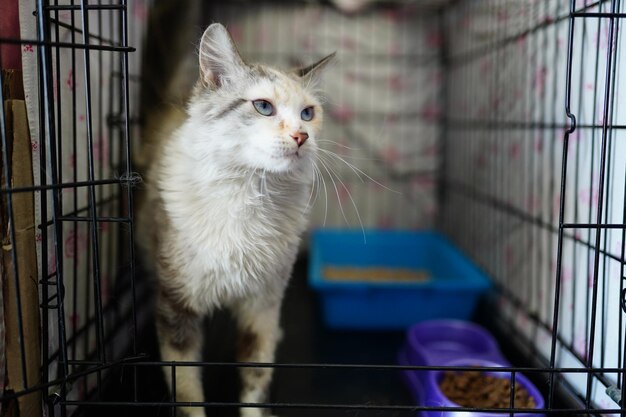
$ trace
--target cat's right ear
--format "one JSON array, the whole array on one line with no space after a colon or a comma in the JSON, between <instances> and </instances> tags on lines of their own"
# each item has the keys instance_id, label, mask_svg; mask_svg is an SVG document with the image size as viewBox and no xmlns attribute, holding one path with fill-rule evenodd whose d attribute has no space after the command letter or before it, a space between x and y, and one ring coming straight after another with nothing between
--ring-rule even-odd
<instances>
[{"instance_id":1,"label":"cat's right ear","mask_svg":"<svg viewBox=\"0 0 626 417\"><path fill-rule=\"evenodd\" d=\"M213 23L205 31L201 39L199 50L200 81L206 88L216 88L228 83L233 79L245 73L245 64L240 55L230 35L224 26L218 23Z\"/></svg>"},{"instance_id":2,"label":"cat's right ear","mask_svg":"<svg viewBox=\"0 0 626 417\"><path fill-rule=\"evenodd\" d=\"M296 68L295 73L301 78L305 78L310 77L315 78L320 71L330 62L335 58L336 52L334 52L329 55L314 63L306 67L297 69Z\"/></svg>"}]
</instances>

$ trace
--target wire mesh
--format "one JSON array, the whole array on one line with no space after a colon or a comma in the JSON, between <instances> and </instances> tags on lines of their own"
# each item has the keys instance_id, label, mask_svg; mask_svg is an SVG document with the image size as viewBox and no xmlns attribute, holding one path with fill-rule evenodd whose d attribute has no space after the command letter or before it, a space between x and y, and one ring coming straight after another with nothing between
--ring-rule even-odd
<instances>
[{"instance_id":1,"label":"wire mesh","mask_svg":"<svg viewBox=\"0 0 626 417\"><path fill-rule=\"evenodd\" d=\"M623 5L618 2L541 2L538 7L517 4L521 8L527 8L515 24L497 26L500 31L471 45L471 32L481 28L466 27L465 37L459 33L459 49L451 52L448 91L448 114L444 185L445 198L442 226L488 271L498 284L503 321L516 332L522 345L545 366L554 369L571 365L588 369L588 373L575 378L554 373L549 376L548 409L552 404L556 380L567 382L580 397L585 410L596 404L613 404L604 392L607 387L621 387L620 373L604 372L605 367L622 367L623 332L621 302L623 251L623 182L624 164L616 140L622 133L616 95L619 82L619 55L624 52L617 34ZM475 85L487 86L486 94L476 94ZM503 12L501 6L494 5L493 15ZM479 97L477 109L467 106ZM482 5L464 5L472 9ZM459 16L472 12L465 9ZM468 214L461 217L460 208Z\"/></svg>"},{"instance_id":2,"label":"wire mesh","mask_svg":"<svg viewBox=\"0 0 626 417\"><path fill-rule=\"evenodd\" d=\"M34 111L28 114L34 172L34 185L12 183L11 171L10 140L3 128L3 161L5 180L2 192L7 202L8 228L13 234L15 214L11 202L12 196L29 193L35 197L35 213L38 266L40 270L41 363L41 382L27 381L25 369L22 390L4 393L5 400L36 391L43 391L50 413L68 414L68 407L59 405L59 399L84 398L89 391L101 391L105 365L110 356L118 357L130 347L132 352L136 337L137 317L135 307L141 299L136 293L133 244L133 188L140 178L131 169L131 130L138 120L130 111L131 84L138 83L139 77L129 74L129 53L136 50L128 42L127 2L88 5L86 1L58 2L39 1L33 4L32 19L22 22L24 32L31 27L37 38L1 39L1 43L18 44L23 51L24 74L31 77L25 103ZM18 322L23 367L30 342L22 336L24 313L17 290L17 314L13 316ZM15 285L21 281L16 260L22 255L14 247L12 251ZM78 385L70 386L76 376L85 376Z\"/></svg>"},{"instance_id":3,"label":"wire mesh","mask_svg":"<svg viewBox=\"0 0 626 417\"><path fill-rule=\"evenodd\" d=\"M128 2L88 4L85 0L62 3L39 0L35 12L37 39L0 39L0 43L33 47L39 86L34 98L38 124L31 126L36 177L35 185L12 184L10 145L4 112L0 112L3 153L3 194L10 241L15 242L13 198L20 193L32 193L37 201L43 362L40 382L28 381L18 265L15 247L10 251L17 296L15 316L21 349L23 387L2 396L4 402L39 390L44 393L49 415L88 414L96 408L142 407L168 410L173 416L180 405L215 409L248 407L273 408L278 412L359 413L406 415L421 411L492 412L512 414L576 415L623 414L624 343L626 208L626 150L623 143L626 121L619 97L623 92L620 65L625 51L619 28L626 14L622 1L457 1L433 13L442 41L435 57L407 56L404 63L443 64L442 88L443 118L435 120L441 130L441 163L439 169L439 227L452 238L493 278L497 291L498 324L515 342L533 366L496 368L454 367L405 367L393 365L286 363L266 364L221 362L173 363L154 361L137 350L137 329L147 292L137 279L133 239L133 189L139 181L132 168L132 133L139 120L131 111L130 100L142 78L129 72L129 55L135 50L129 43ZM147 368L170 367L174 385L177 366L222 367L264 367L317 372L366 372L369 378L396 377L400 371L474 370L510 373L511 402L499 410L470 407L417 406L413 404L325 403L285 400L254 404L224 401L184 404L172 397L159 401L138 396L138 381ZM516 407L514 392L519 373L540 381L546 400L545 408L529 410ZM111 376L121 374L131 379L132 392L128 399L108 398L102 393ZM64 160L74 157L73 169L66 171ZM365 65L369 58L357 52L355 57ZM570 395L567 402L558 401L565 391ZM369 112L354 117L375 119ZM84 258L75 257L81 248L87 252ZM410 111L401 117L416 117Z\"/></svg>"}]
</instances>

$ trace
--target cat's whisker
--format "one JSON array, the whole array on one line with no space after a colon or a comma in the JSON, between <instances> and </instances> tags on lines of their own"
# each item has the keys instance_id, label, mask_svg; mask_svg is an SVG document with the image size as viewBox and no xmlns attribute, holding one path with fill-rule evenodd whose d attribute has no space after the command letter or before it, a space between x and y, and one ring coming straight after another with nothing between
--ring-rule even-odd
<instances>
[{"instance_id":1,"label":"cat's whisker","mask_svg":"<svg viewBox=\"0 0 626 417\"><path fill-rule=\"evenodd\" d=\"M332 105L337 106L337 102L331 101L329 96L325 95L320 92L319 91L316 95L323 105L324 104L328 104Z\"/></svg>"},{"instance_id":2,"label":"cat's whisker","mask_svg":"<svg viewBox=\"0 0 626 417\"><path fill-rule=\"evenodd\" d=\"M327 225L326 224L328 208L328 195L326 182L319 168L315 163L314 167L318 177L321 181L324 190L325 204L324 215L323 226ZM318 159L317 157L316 160Z\"/></svg>"},{"instance_id":3,"label":"cat's whisker","mask_svg":"<svg viewBox=\"0 0 626 417\"><path fill-rule=\"evenodd\" d=\"M311 184L311 190L308 197L307 202L303 211L303 213L304 213L308 210L314 194L316 186L316 179L314 175L312 186Z\"/></svg>"},{"instance_id":4,"label":"cat's whisker","mask_svg":"<svg viewBox=\"0 0 626 417\"><path fill-rule=\"evenodd\" d=\"M342 144L336 141L334 141L327 139L317 139L317 142L320 143L331 143L343 148L346 149L354 151L361 151L361 149L355 148L350 147Z\"/></svg>"},{"instance_id":5,"label":"cat's whisker","mask_svg":"<svg viewBox=\"0 0 626 417\"><path fill-rule=\"evenodd\" d=\"M336 192L337 198L342 215L347 224L349 224L349 222L345 213L343 207L337 186L335 181L331 172L327 166L324 162L321 157L321 155L318 155L318 159L322 166L326 171L327 172Z\"/></svg>"},{"instance_id":6,"label":"cat's whisker","mask_svg":"<svg viewBox=\"0 0 626 417\"><path fill-rule=\"evenodd\" d=\"M335 153L329 151L325 151L326 154L335 158L347 165L351 169L355 172L355 174L361 178L359 174L363 175L365 177L377 185L391 192L398 194L403 194L401 192L390 188L382 184L374 179L362 170L357 167L353 164L350 163Z\"/></svg>"},{"instance_id":7,"label":"cat's whisker","mask_svg":"<svg viewBox=\"0 0 626 417\"><path fill-rule=\"evenodd\" d=\"M348 167L352 169L352 170L362 183L364 183L365 182L361 174L353 168L348 165ZM342 159L336 153L329 151L325 151L325 152L329 157L333 157L337 159ZM344 163L346 162L344 161L343 161Z\"/></svg>"},{"instance_id":8,"label":"cat's whisker","mask_svg":"<svg viewBox=\"0 0 626 417\"><path fill-rule=\"evenodd\" d=\"M313 164L313 165L315 172L317 184L317 188L314 202L316 202L318 200L321 189L322 184L321 181L321 173L315 164Z\"/></svg>"},{"instance_id":9,"label":"cat's whisker","mask_svg":"<svg viewBox=\"0 0 626 417\"><path fill-rule=\"evenodd\" d=\"M331 179L335 178L347 193L350 194L350 191L341 178L341 177L336 170L337 166L333 166L333 161L326 158L322 155L317 155L320 161ZM354 208L357 213L357 217L359 216L358 209L356 206ZM341 200L339 199L339 204L341 205ZM347 220L344 215L344 219ZM338 194L337 197L340 198ZM332 182L335 183L335 181Z\"/></svg>"},{"instance_id":10,"label":"cat's whisker","mask_svg":"<svg viewBox=\"0 0 626 417\"><path fill-rule=\"evenodd\" d=\"M363 235L365 244L366 242L366 237L363 223L357 206L348 188L337 173L333 169L330 165L330 161L326 160L328 164L330 169L346 192L351 201L361 228ZM343 213L341 202L338 192L337 193L338 200L342 213ZM323 160L322 155L319 155L320 159L319 159L323 166L327 168L328 172L328 167L321 161ZM348 222L344 213L344 218L348 224ZM331 175L331 179L332 181L332 176L329 171L329 175Z\"/></svg>"},{"instance_id":11,"label":"cat's whisker","mask_svg":"<svg viewBox=\"0 0 626 417\"><path fill-rule=\"evenodd\" d=\"M309 76L308 79L307 84L305 88L305 90L308 90L311 84L314 79L314 77ZM316 91L313 92L316 93L316 96L318 92Z\"/></svg>"},{"instance_id":12,"label":"cat's whisker","mask_svg":"<svg viewBox=\"0 0 626 417\"><path fill-rule=\"evenodd\" d=\"M329 143L333 144L338 147L352 151L356 152L365 153L363 149L350 147L342 144L336 141L331 140L327 139L317 139L317 142L322 143ZM379 162L383 160L380 158L365 157L349 155L343 155L343 157L353 159L368 161L372 161ZM337 153L327 149L320 149L321 151L326 152L330 152Z\"/></svg>"},{"instance_id":13,"label":"cat's whisker","mask_svg":"<svg viewBox=\"0 0 626 417\"><path fill-rule=\"evenodd\" d=\"M377 161L377 159L372 158L355 156L351 155L344 155L343 158L348 158L352 160L369 161ZM339 155L334 152L324 149L319 149L319 151L329 154L333 154L339 156Z\"/></svg>"},{"instance_id":14,"label":"cat's whisker","mask_svg":"<svg viewBox=\"0 0 626 417\"><path fill-rule=\"evenodd\" d=\"M383 135L383 134L389 125L389 115L385 115L383 118L383 122L382 122L380 130L377 135L376 137L382 137Z\"/></svg>"},{"instance_id":15,"label":"cat's whisker","mask_svg":"<svg viewBox=\"0 0 626 417\"><path fill-rule=\"evenodd\" d=\"M315 164L312 164L313 170L313 182L311 187L311 191L303 213L306 213L309 209L310 205L316 201L317 199L318 182L318 178ZM313 200L313 196L315 192L315 197Z\"/></svg>"}]
</instances>

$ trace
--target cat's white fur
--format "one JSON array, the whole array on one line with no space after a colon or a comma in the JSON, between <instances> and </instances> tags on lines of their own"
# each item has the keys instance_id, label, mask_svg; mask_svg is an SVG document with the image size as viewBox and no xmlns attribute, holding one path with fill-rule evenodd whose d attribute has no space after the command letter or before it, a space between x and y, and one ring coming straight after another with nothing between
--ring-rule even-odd
<instances>
[{"instance_id":1,"label":"cat's white fur","mask_svg":"<svg viewBox=\"0 0 626 417\"><path fill-rule=\"evenodd\" d=\"M160 196L173 229L181 239L171 239L165 242L167 253L176 253L187 262L181 263L182 291L189 294L189 307L205 311L276 286L277 278L289 273L296 254L300 236L306 225L306 207L313 179L312 162L315 133L311 133L306 144L300 150L293 139L276 134L266 135L262 133L272 129L270 118L259 118L259 124L236 127L228 120L214 120L208 125L202 121L203 105L191 104L189 118L165 146L163 156L155 178L161 191ZM275 96L268 85L256 85L249 90L248 99ZM295 94L284 92L288 101L299 101ZM288 130L297 130L299 125L290 119ZM291 112L288 105L278 111ZM301 156L293 155L297 150Z\"/></svg>"},{"instance_id":2,"label":"cat's white fur","mask_svg":"<svg viewBox=\"0 0 626 417\"><path fill-rule=\"evenodd\" d=\"M187 116L180 127L161 141L147 180L147 199L138 219L143 248L154 261L160 288L157 303L161 319L158 323L162 360L199 361L202 338L175 326L199 327L198 319L217 308L231 309L252 347L244 346L239 360L266 362L273 361L275 348L280 336L280 306L296 257L301 235L307 225L307 212L314 176L314 162L317 149L316 139L322 124L322 109L314 89L315 74L327 60L309 68L306 74L286 73L268 67L245 65L225 28L214 23L205 31L200 44L200 79L187 110ZM243 368L241 372L243 381L242 402L257 402L265 399L272 370ZM199 367L177 367L177 401L203 401ZM269 117L258 114L251 101L264 98L275 106L275 114ZM301 111L307 106L314 106L315 118L308 122L301 119ZM296 132L307 132L308 140L300 147L290 135ZM205 416L202 407L188 407L181 409L192 417ZM241 416L256 417L262 415L261 409L241 408ZM165 375L170 383L169 368Z\"/></svg>"}]
</instances>

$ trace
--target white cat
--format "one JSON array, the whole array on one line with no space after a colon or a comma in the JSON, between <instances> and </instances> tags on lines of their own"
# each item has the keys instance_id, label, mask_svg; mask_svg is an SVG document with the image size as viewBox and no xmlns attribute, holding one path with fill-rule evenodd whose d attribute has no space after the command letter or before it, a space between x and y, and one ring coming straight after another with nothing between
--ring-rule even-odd
<instances>
[{"instance_id":1,"label":"white cat","mask_svg":"<svg viewBox=\"0 0 626 417\"><path fill-rule=\"evenodd\" d=\"M306 68L291 72L284 72L266 66L245 64L226 30L221 24L212 24L203 34L199 49L200 77L189 103L184 121L173 133L159 142L147 179L147 199L138 217L141 244L158 275L157 325L162 359L168 361L197 361L201 359L202 318L217 308L230 308L235 315L239 328L237 359L241 361L271 362L281 333L279 325L281 302L296 256L301 234L305 229L314 176L314 162L323 113L315 88L318 71L331 59L331 55ZM267 368L242 368L241 402L252 403L266 400L272 372ZM180 402L203 402L201 367L180 367L176 369L176 399ZM178 412L193 417L206 415L202 407L183 407ZM264 415L264 410L256 408L241 408L241 416L252 417ZM168 384L171 380L170 367L164 367Z\"/></svg>"}]
</instances>

